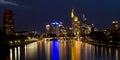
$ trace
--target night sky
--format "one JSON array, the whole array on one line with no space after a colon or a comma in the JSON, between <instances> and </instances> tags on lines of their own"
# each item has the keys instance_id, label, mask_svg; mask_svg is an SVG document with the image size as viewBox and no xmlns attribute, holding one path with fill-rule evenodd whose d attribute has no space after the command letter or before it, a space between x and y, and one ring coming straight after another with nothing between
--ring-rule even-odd
<instances>
[{"instance_id":1,"label":"night sky","mask_svg":"<svg viewBox=\"0 0 120 60\"><path fill-rule=\"evenodd\" d=\"M70 13L71 15L71 9L74 8L75 10L75 15L78 16L80 21L83 13L85 14L89 24L93 23L98 29L102 30L106 28L110 28L111 26L111 22L114 20L118 20L120 23L120 0L0 0L0 25L3 25L3 20L4 10L7 8L9 8L13 10L14 11L15 23L15 31L32 31L34 28L34 26L39 33L45 32L45 25L50 23L54 21L62 21L64 26L70 26L71 24Z\"/></svg>"}]
</instances>

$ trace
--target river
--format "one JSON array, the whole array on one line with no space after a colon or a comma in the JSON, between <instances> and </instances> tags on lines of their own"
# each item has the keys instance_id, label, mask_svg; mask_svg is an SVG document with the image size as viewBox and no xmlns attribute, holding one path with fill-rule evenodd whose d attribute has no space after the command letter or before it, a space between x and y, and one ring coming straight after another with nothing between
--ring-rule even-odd
<instances>
[{"instance_id":1,"label":"river","mask_svg":"<svg viewBox=\"0 0 120 60\"><path fill-rule=\"evenodd\" d=\"M80 41L72 40L64 40L52 41L48 41L42 40L37 42L36 42L21 46L16 47L9 49L9 52L8 52L6 60L120 60L120 48L110 47L106 47L96 46L86 43Z\"/></svg>"}]
</instances>

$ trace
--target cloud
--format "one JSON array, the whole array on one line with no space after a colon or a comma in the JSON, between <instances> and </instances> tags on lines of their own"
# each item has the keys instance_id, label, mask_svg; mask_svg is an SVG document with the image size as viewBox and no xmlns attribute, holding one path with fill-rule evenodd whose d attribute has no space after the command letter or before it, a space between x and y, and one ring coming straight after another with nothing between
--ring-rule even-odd
<instances>
[{"instance_id":1,"label":"cloud","mask_svg":"<svg viewBox=\"0 0 120 60\"><path fill-rule=\"evenodd\" d=\"M19 4L15 3L10 1L0 0L0 4L6 4L10 5L19 6Z\"/></svg>"}]
</instances>

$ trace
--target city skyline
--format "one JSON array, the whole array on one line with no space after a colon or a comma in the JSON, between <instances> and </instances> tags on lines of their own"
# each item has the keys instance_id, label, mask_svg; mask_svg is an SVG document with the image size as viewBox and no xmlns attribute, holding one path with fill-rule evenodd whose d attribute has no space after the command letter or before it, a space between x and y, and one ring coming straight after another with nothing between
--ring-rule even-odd
<instances>
[{"instance_id":1,"label":"city skyline","mask_svg":"<svg viewBox=\"0 0 120 60\"><path fill-rule=\"evenodd\" d=\"M75 10L75 15L79 17L80 21L79 19L80 23L82 20L82 16L83 12L85 14L88 21L88 23L92 24L93 23L98 29L102 30L106 28L110 28L111 26L111 24L113 20L117 20L119 23L120 19L120 14L119 10L120 10L119 6L120 4L118 2L120 1L107 1L101 0L97 1L93 0L89 1L90 0L84 0L78 1L80 0L68 1L63 1L65 0L58 1L54 0L50 1L49 0L43 1L29 1L29 3L26 3L28 2L23 0L19 1L12 1L12 2L10 1L0 0L0 14L1 12L0 19L0 25L4 24L3 23L3 19L4 11L6 8L9 8L14 11L13 12L15 19L15 31L30 31L34 30L35 27L37 31L41 32L45 32L45 25L54 21L58 21L58 22L62 21L64 26L69 26L71 25L71 21L72 21L70 17L71 17L70 15L71 13L71 9L74 8ZM9 2L10 3L5 3L5 2Z\"/></svg>"}]
</instances>

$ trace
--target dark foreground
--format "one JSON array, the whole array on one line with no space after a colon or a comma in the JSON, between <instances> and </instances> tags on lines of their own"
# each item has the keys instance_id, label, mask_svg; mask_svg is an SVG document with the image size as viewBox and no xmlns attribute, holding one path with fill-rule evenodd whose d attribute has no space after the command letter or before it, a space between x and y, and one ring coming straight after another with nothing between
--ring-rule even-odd
<instances>
[{"instance_id":1,"label":"dark foreground","mask_svg":"<svg viewBox=\"0 0 120 60\"><path fill-rule=\"evenodd\" d=\"M110 47L103 47L91 45L80 41L72 40L63 40L59 41L61 40L49 41L42 40L37 42L36 42L21 46L20 46L6 50L6 53L4 50L5 55L4 53L4 60L120 60L120 48Z\"/></svg>"}]
</instances>

